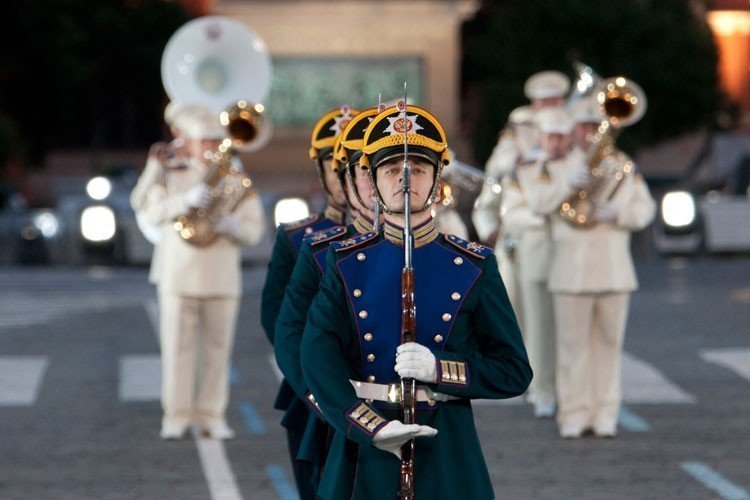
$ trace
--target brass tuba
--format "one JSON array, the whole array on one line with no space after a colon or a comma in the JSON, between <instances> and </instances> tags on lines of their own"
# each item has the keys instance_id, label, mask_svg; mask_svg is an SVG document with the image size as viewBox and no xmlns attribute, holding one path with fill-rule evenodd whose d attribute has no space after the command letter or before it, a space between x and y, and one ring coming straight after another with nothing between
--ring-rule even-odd
<instances>
[{"instance_id":1,"label":"brass tuba","mask_svg":"<svg viewBox=\"0 0 750 500\"><path fill-rule=\"evenodd\" d=\"M591 176L591 182L563 202L558 212L565 221L579 228L590 228L598 223L594 215L597 206L611 199L616 193L625 177L634 173L634 164L631 158L617 148L615 140L618 133L625 127L635 123L641 119L647 108L647 100L645 94L638 84L623 77L619 76L605 80L599 84L595 96L603 119L592 141L586 160Z\"/></svg>"},{"instance_id":2,"label":"brass tuba","mask_svg":"<svg viewBox=\"0 0 750 500\"><path fill-rule=\"evenodd\" d=\"M271 125L262 102L267 97L271 80L271 63L269 53L262 39L240 21L221 16L206 16L186 23L170 38L162 57L162 79L166 92L172 100L184 104L199 104L219 115L219 119L228 134L213 154L204 182L210 189L211 201L206 208L194 208L174 220L173 227L185 241L196 246L207 246L216 239L215 224L226 214L232 212L251 191L252 181L244 172L234 153L255 151L265 145L271 137Z\"/></svg>"}]
</instances>

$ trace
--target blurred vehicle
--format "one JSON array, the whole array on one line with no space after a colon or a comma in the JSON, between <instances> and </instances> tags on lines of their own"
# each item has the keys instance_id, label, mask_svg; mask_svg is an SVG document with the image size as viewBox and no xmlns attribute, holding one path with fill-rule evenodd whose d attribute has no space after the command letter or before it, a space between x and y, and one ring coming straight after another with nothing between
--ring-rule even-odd
<instances>
[{"instance_id":1,"label":"blurred vehicle","mask_svg":"<svg viewBox=\"0 0 750 500\"><path fill-rule=\"evenodd\" d=\"M78 192L59 196L56 216L64 228L60 245L65 248L57 262L79 265L87 264L146 265L151 261L153 245L143 234L137 223L135 214L130 204L130 194L137 180L137 171L131 167L112 169L109 175L91 177ZM270 257L275 227L278 223L294 221L308 216L311 212L310 204L293 189L281 191L260 190L260 195L267 219L267 234L259 245L243 248L242 256L245 263L264 262Z\"/></svg>"},{"instance_id":2,"label":"blurred vehicle","mask_svg":"<svg viewBox=\"0 0 750 500\"><path fill-rule=\"evenodd\" d=\"M750 251L750 158L746 137L719 137L718 144L709 142L696 160L693 168L689 167L683 180L665 189L660 198L659 215L653 226L654 244L658 252L664 255L673 254L694 255L702 252L715 253L733 253ZM711 150L715 149L713 162L705 161Z\"/></svg>"}]
</instances>

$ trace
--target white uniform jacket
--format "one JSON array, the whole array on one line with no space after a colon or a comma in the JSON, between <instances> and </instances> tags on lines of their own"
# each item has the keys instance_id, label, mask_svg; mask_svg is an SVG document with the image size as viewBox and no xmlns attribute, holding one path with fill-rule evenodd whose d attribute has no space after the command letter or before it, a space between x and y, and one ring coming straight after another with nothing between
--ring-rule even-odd
<instances>
[{"instance_id":1,"label":"white uniform jacket","mask_svg":"<svg viewBox=\"0 0 750 500\"><path fill-rule=\"evenodd\" d=\"M154 184L149 191L145 211L148 221L162 226L162 235L160 243L160 262L159 291L163 293L199 298L220 297L239 297L241 293L241 258L240 245L256 244L263 237L265 226L265 216L259 196L254 193L247 196L233 213L244 223L233 239L222 235L206 247L199 247L186 243L173 228L172 222L175 217L187 213L189 209L184 200L184 193L204 180L207 169L199 160L189 159L186 168L165 170L164 183Z\"/></svg>"},{"instance_id":2,"label":"white uniform jacket","mask_svg":"<svg viewBox=\"0 0 750 500\"><path fill-rule=\"evenodd\" d=\"M515 180L507 176L502 180L503 196L501 210L504 230L510 234L518 235L518 245L516 253L520 276L524 281L547 282L552 252L550 228L545 216L534 213L528 204L529 190L534 189L540 176L544 175L542 169L543 161L517 166Z\"/></svg>"},{"instance_id":3,"label":"white uniform jacket","mask_svg":"<svg viewBox=\"0 0 750 500\"><path fill-rule=\"evenodd\" d=\"M557 214L562 202L576 191L569 185L569 175L584 162L580 155L572 154L556 168L549 168L550 179L538 178L533 181L535 185L528 193L529 206L537 214L550 215L552 223L553 253L549 281L549 289L556 293L630 292L637 289L637 281L630 251L630 233L644 228L654 219L655 203L643 178L639 174L626 176L618 190L610 201L618 207L617 219L611 223L600 223L588 229L582 229L568 224Z\"/></svg>"}]
</instances>

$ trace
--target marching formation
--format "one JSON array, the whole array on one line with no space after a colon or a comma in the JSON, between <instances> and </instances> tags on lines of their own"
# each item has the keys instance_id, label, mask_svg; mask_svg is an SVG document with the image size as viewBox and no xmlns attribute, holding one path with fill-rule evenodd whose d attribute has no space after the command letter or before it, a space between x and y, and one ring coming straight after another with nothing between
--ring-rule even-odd
<instances>
[{"instance_id":1,"label":"marching formation","mask_svg":"<svg viewBox=\"0 0 750 500\"><path fill-rule=\"evenodd\" d=\"M630 294L637 286L629 249L630 232L646 227L654 216L654 202L630 158L615 147L616 132L641 117L647 101L637 85L623 77L596 82L593 92L570 92L567 76L548 70L530 77L524 89L531 104L513 110L485 170L489 179L474 206L473 221L480 238L495 249L440 231L440 221L465 233L464 225L446 222L453 212L437 209L448 190L440 177L452 164L444 127L430 111L405 100L360 110L345 105L324 114L312 129L309 154L327 202L324 210L305 219L278 225L263 290L260 319L284 378L274 405L281 412L300 498L495 498L474 424L471 399L508 399L525 394L540 419L556 416L561 437L578 438L588 431L599 437L615 437L620 400L619 363ZM228 371L240 295L240 246L258 243L265 231L263 206L235 151L251 148L269 137L261 103L268 85L249 101L238 98L230 110L221 112L173 86L165 116L175 140L155 145L131 199L141 227L155 245L150 280L158 286L163 379L161 438L181 439L191 424L215 440L235 437L225 418L229 390Z\"/></svg>"}]
</instances>

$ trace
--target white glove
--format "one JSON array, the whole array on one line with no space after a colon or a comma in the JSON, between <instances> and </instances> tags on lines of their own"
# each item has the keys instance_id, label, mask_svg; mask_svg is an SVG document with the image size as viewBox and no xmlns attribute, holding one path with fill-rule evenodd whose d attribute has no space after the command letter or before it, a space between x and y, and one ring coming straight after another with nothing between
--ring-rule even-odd
<instances>
[{"instance_id":1,"label":"white glove","mask_svg":"<svg viewBox=\"0 0 750 500\"><path fill-rule=\"evenodd\" d=\"M219 233L228 236L232 237L236 237L239 233L242 227L243 223L238 217L233 214L226 214L220 219L215 226L215 230Z\"/></svg>"},{"instance_id":2,"label":"white glove","mask_svg":"<svg viewBox=\"0 0 750 500\"><path fill-rule=\"evenodd\" d=\"M614 222L617 220L619 213L619 208L616 204L612 203L604 203L597 206L595 210L595 218L602 222Z\"/></svg>"},{"instance_id":3,"label":"white glove","mask_svg":"<svg viewBox=\"0 0 750 500\"><path fill-rule=\"evenodd\" d=\"M577 189L585 187L590 183L591 179L591 175L589 170L587 166L583 165L572 172L571 173L568 180L571 187Z\"/></svg>"},{"instance_id":4,"label":"white glove","mask_svg":"<svg viewBox=\"0 0 750 500\"><path fill-rule=\"evenodd\" d=\"M392 420L375 434L372 442L373 446L379 449L392 453L401 459L401 446L413 438L422 437L432 437L439 433L437 429L427 426L415 424L406 425L396 420Z\"/></svg>"},{"instance_id":5,"label":"white glove","mask_svg":"<svg viewBox=\"0 0 750 500\"><path fill-rule=\"evenodd\" d=\"M200 208L205 208L210 204L211 200L210 189L205 183L201 183L188 190L184 195L184 201L189 207Z\"/></svg>"},{"instance_id":6,"label":"white glove","mask_svg":"<svg viewBox=\"0 0 750 500\"><path fill-rule=\"evenodd\" d=\"M433 383L437 381L436 358L429 348L417 343L412 342L401 344L397 349L396 364L394 369L400 377L404 378L409 377L427 383Z\"/></svg>"}]
</instances>

